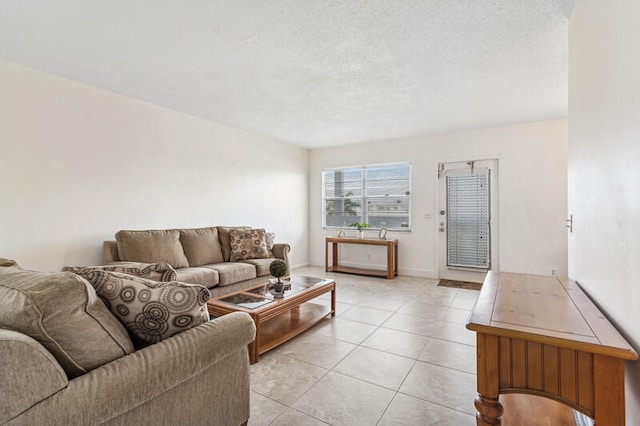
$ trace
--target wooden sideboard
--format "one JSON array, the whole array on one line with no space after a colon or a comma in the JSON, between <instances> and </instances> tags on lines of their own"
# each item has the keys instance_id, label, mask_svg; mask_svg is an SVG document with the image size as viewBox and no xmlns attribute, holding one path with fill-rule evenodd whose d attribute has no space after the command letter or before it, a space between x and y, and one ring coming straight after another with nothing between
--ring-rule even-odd
<instances>
[{"instance_id":1,"label":"wooden sideboard","mask_svg":"<svg viewBox=\"0 0 640 426\"><path fill-rule=\"evenodd\" d=\"M637 360L638 355L574 281L563 278L522 274L489 272L486 278L475 306L466 326L477 333L477 395L475 401L477 425L500 425L503 408L498 398L500 393L525 393L547 397L563 403L595 419L595 425L616 426L625 424L624 360Z\"/></svg>"},{"instance_id":2,"label":"wooden sideboard","mask_svg":"<svg viewBox=\"0 0 640 426\"><path fill-rule=\"evenodd\" d=\"M398 275L398 239L381 240L337 237L326 237L325 246L325 272L332 272L330 271L384 277L391 279ZM381 246L386 247L387 253L386 270L362 268L357 268L339 265L338 248L339 244L353 244L362 245ZM330 245L332 254L331 259L333 263L329 264L329 257Z\"/></svg>"}]
</instances>

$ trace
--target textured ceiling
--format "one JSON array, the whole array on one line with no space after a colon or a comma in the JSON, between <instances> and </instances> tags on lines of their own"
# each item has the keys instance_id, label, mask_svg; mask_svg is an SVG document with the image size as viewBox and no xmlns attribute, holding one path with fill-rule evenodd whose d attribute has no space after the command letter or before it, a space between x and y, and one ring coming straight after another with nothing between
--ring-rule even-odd
<instances>
[{"instance_id":1,"label":"textured ceiling","mask_svg":"<svg viewBox=\"0 0 640 426\"><path fill-rule=\"evenodd\" d=\"M108 0L0 0L0 59L16 63L248 131L270 135L309 148L420 135L457 129L497 125L566 116L568 19L574 0L352 0L336 1L304 0Z\"/></svg>"}]
</instances>

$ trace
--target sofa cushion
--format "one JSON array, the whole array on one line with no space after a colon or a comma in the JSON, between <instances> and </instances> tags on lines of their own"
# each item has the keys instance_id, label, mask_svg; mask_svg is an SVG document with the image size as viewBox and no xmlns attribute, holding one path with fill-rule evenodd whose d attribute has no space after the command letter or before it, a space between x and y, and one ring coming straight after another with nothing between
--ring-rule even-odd
<instances>
[{"instance_id":1,"label":"sofa cushion","mask_svg":"<svg viewBox=\"0 0 640 426\"><path fill-rule=\"evenodd\" d=\"M220 246L217 227L208 227L208 228L188 229L183 229L179 230L180 234L180 240L186 257L190 267L221 262L225 260Z\"/></svg>"},{"instance_id":2,"label":"sofa cushion","mask_svg":"<svg viewBox=\"0 0 640 426\"><path fill-rule=\"evenodd\" d=\"M256 267L247 263L231 262L226 262L209 265L203 265L203 267L214 269L219 273L219 286L223 286L250 279L256 278Z\"/></svg>"},{"instance_id":3,"label":"sofa cushion","mask_svg":"<svg viewBox=\"0 0 640 426\"><path fill-rule=\"evenodd\" d=\"M250 227L244 226L230 227L221 226L217 227L219 235L219 240L221 248L223 253L223 257L225 262L230 262L231 249L229 231L233 229L251 229Z\"/></svg>"},{"instance_id":4,"label":"sofa cushion","mask_svg":"<svg viewBox=\"0 0 640 426\"><path fill-rule=\"evenodd\" d=\"M183 283L175 281L169 282L158 282L121 273L105 271L94 271L88 278L111 311L124 325L129 332L139 341L145 343L156 343L183 331L209 321L209 316L206 303L211 297L209 290L201 285Z\"/></svg>"},{"instance_id":5,"label":"sofa cushion","mask_svg":"<svg viewBox=\"0 0 640 426\"><path fill-rule=\"evenodd\" d=\"M148 264L149 263L125 262L115 262L111 264L99 266L77 267L66 266L61 270L76 273L83 276L94 270L102 270L114 272L120 272L156 281L164 282L173 281L177 279L176 271L169 264L165 262Z\"/></svg>"},{"instance_id":6,"label":"sofa cushion","mask_svg":"<svg viewBox=\"0 0 640 426\"><path fill-rule=\"evenodd\" d=\"M233 229L229 231L231 250L230 261L233 262L240 260L251 259L259 259L268 257L268 252L266 242L266 233L264 229L255 229L243 230Z\"/></svg>"},{"instance_id":7,"label":"sofa cushion","mask_svg":"<svg viewBox=\"0 0 640 426\"><path fill-rule=\"evenodd\" d=\"M203 285L209 288L215 287L219 282L219 275L217 270L204 267L191 267L187 268L181 268L176 271L177 275L177 281L186 283L199 284Z\"/></svg>"},{"instance_id":8,"label":"sofa cushion","mask_svg":"<svg viewBox=\"0 0 640 426\"><path fill-rule=\"evenodd\" d=\"M270 275L270 270L269 268L271 264L275 259L273 258L267 258L263 259L252 259L242 260L238 262L252 264L256 269L257 276L265 276Z\"/></svg>"},{"instance_id":9,"label":"sofa cushion","mask_svg":"<svg viewBox=\"0 0 640 426\"><path fill-rule=\"evenodd\" d=\"M165 262L176 268L181 268L189 266L188 262L179 239L180 235L179 230L154 230L134 231L122 230L115 234L118 246L118 252L120 260L126 261L150 263Z\"/></svg>"},{"instance_id":10,"label":"sofa cushion","mask_svg":"<svg viewBox=\"0 0 640 426\"><path fill-rule=\"evenodd\" d=\"M49 273L24 270L12 261L2 260L0 264L0 327L20 332L33 338L46 347L61 365L69 377L75 377L134 351L134 347L124 327L109 311L88 282L78 275L68 272Z\"/></svg>"}]
</instances>

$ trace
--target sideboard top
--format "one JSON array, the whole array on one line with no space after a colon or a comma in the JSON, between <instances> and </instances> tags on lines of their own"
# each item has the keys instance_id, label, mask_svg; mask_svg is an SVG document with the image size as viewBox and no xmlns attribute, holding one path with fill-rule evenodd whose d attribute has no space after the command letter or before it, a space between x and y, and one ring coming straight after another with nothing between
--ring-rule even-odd
<instances>
[{"instance_id":1,"label":"sideboard top","mask_svg":"<svg viewBox=\"0 0 640 426\"><path fill-rule=\"evenodd\" d=\"M535 341L574 348L579 347L587 351L632 360L638 359L638 355L576 283L568 279L551 276L497 272L488 272L476 304L467 324L468 329L484 333L516 338L520 337Z\"/></svg>"}]
</instances>

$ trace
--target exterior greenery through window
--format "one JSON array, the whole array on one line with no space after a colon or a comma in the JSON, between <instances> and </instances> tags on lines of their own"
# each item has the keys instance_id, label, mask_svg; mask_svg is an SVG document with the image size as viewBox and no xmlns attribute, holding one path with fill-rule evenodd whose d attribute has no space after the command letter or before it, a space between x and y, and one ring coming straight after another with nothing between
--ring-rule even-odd
<instances>
[{"instance_id":1,"label":"exterior greenery through window","mask_svg":"<svg viewBox=\"0 0 640 426\"><path fill-rule=\"evenodd\" d=\"M370 228L378 229L384 227L390 230L410 230L411 169L408 163L397 164L377 165L350 168L328 169L323 171L323 227L345 228L354 223L363 222L368 223Z\"/></svg>"}]
</instances>

